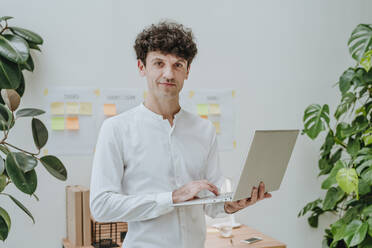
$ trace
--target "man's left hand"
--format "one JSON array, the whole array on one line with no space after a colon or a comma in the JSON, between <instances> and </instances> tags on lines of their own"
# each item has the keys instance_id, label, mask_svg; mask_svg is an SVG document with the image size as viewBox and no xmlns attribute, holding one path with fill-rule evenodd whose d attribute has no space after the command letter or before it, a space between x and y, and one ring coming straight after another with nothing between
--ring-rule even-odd
<instances>
[{"instance_id":1,"label":"man's left hand","mask_svg":"<svg viewBox=\"0 0 372 248\"><path fill-rule=\"evenodd\" d=\"M251 196L252 197L243 199L233 202L225 202L225 207L224 205L225 211L226 213L231 214L236 212L248 206L252 205L261 200L272 197L270 193L265 192L265 185L262 181L257 189L257 187L252 188Z\"/></svg>"}]
</instances>

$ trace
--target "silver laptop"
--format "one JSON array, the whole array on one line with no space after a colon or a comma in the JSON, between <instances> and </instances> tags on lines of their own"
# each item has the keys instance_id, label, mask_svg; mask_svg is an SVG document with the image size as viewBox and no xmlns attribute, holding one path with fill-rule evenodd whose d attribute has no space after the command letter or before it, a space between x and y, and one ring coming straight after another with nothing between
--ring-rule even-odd
<instances>
[{"instance_id":1,"label":"silver laptop","mask_svg":"<svg viewBox=\"0 0 372 248\"><path fill-rule=\"evenodd\" d=\"M246 161L241 171L240 178L235 191L222 194L218 196L212 196L174 204L172 206L181 206L216 203L221 202L236 201L245 198L250 198L252 187L256 186L257 187L262 180L265 184L265 189L268 193L279 189L281 183L288 165L299 131L300 130L256 130Z\"/></svg>"}]
</instances>

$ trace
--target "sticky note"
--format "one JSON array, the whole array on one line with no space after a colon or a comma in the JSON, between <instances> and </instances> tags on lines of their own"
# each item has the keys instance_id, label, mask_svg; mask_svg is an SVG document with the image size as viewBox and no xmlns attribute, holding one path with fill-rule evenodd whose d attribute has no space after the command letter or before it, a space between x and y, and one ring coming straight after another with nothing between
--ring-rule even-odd
<instances>
[{"instance_id":1,"label":"sticky note","mask_svg":"<svg viewBox=\"0 0 372 248\"><path fill-rule=\"evenodd\" d=\"M95 91L94 89L94 93L96 96L100 96L100 91L101 90L97 89Z\"/></svg>"},{"instance_id":2,"label":"sticky note","mask_svg":"<svg viewBox=\"0 0 372 248\"><path fill-rule=\"evenodd\" d=\"M67 102L66 105L66 113L69 114L77 114L75 115L79 114L79 104L76 102Z\"/></svg>"},{"instance_id":3,"label":"sticky note","mask_svg":"<svg viewBox=\"0 0 372 248\"><path fill-rule=\"evenodd\" d=\"M104 115L109 116L113 116L117 114L116 109L116 105L114 104L104 104Z\"/></svg>"},{"instance_id":4,"label":"sticky note","mask_svg":"<svg viewBox=\"0 0 372 248\"><path fill-rule=\"evenodd\" d=\"M144 97L145 100L147 96L147 91L144 91L143 97Z\"/></svg>"},{"instance_id":5,"label":"sticky note","mask_svg":"<svg viewBox=\"0 0 372 248\"><path fill-rule=\"evenodd\" d=\"M48 95L48 91L47 87L44 91L44 96L47 96Z\"/></svg>"},{"instance_id":6,"label":"sticky note","mask_svg":"<svg viewBox=\"0 0 372 248\"><path fill-rule=\"evenodd\" d=\"M48 150L46 149L44 149L43 152L44 155L48 155Z\"/></svg>"},{"instance_id":7,"label":"sticky note","mask_svg":"<svg viewBox=\"0 0 372 248\"><path fill-rule=\"evenodd\" d=\"M236 141L233 141L233 145L235 149L237 146L237 145Z\"/></svg>"},{"instance_id":8,"label":"sticky note","mask_svg":"<svg viewBox=\"0 0 372 248\"><path fill-rule=\"evenodd\" d=\"M88 102L81 102L80 105L79 114L84 115L92 115L92 103Z\"/></svg>"},{"instance_id":9,"label":"sticky note","mask_svg":"<svg viewBox=\"0 0 372 248\"><path fill-rule=\"evenodd\" d=\"M66 120L66 129L69 130L79 130L79 121L77 116L73 116L75 117L67 117Z\"/></svg>"},{"instance_id":10,"label":"sticky note","mask_svg":"<svg viewBox=\"0 0 372 248\"><path fill-rule=\"evenodd\" d=\"M194 96L195 92L194 91L190 91L189 94L189 98L192 98Z\"/></svg>"},{"instance_id":11,"label":"sticky note","mask_svg":"<svg viewBox=\"0 0 372 248\"><path fill-rule=\"evenodd\" d=\"M232 97L235 97L236 92L233 90L232 93Z\"/></svg>"},{"instance_id":12,"label":"sticky note","mask_svg":"<svg viewBox=\"0 0 372 248\"><path fill-rule=\"evenodd\" d=\"M208 119L208 116L206 115L200 115L200 117L204 119Z\"/></svg>"},{"instance_id":13,"label":"sticky note","mask_svg":"<svg viewBox=\"0 0 372 248\"><path fill-rule=\"evenodd\" d=\"M220 125L220 122L213 122L214 127L215 125L216 133L219 134L221 133Z\"/></svg>"},{"instance_id":14,"label":"sticky note","mask_svg":"<svg viewBox=\"0 0 372 248\"><path fill-rule=\"evenodd\" d=\"M209 104L209 114L214 115L219 115L221 114L220 109L220 108L219 104Z\"/></svg>"},{"instance_id":15,"label":"sticky note","mask_svg":"<svg viewBox=\"0 0 372 248\"><path fill-rule=\"evenodd\" d=\"M197 104L197 111L198 115L203 116L207 116L208 114L208 105L206 104Z\"/></svg>"},{"instance_id":16,"label":"sticky note","mask_svg":"<svg viewBox=\"0 0 372 248\"><path fill-rule=\"evenodd\" d=\"M62 102L52 102L51 105L51 113L54 115L64 115L64 103Z\"/></svg>"},{"instance_id":17,"label":"sticky note","mask_svg":"<svg viewBox=\"0 0 372 248\"><path fill-rule=\"evenodd\" d=\"M65 126L65 121L64 117L52 117L51 123L52 127L52 130L64 130Z\"/></svg>"}]
</instances>

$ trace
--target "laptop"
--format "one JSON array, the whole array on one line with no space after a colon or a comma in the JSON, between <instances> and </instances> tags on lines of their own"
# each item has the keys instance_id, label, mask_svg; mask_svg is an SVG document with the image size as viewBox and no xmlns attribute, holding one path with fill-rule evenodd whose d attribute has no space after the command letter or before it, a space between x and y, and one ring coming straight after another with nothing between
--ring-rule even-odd
<instances>
[{"instance_id":1,"label":"laptop","mask_svg":"<svg viewBox=\"0 0 372 248\"><path fill-rule=\"evenodd\" d=\"M265 190L268 192L278 191L286 170L295 144L298 136L299 130L256 130L245 163L241 171L240 178L234 192L223 193L218 196L211 196L173 204L174 207L182 206L206 204L235 201L251 197L251 191L254 186L258 186L262 180L265 184Z\"/></svg>"}]
</instances>

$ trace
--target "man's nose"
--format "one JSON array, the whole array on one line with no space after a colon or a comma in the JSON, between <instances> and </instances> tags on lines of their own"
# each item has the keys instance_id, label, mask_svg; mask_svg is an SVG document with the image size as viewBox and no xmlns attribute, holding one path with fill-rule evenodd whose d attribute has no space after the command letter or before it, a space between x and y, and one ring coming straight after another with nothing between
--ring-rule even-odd
<instances>
[{"instance_id":1,"label":"man's nose","mask_svg":"<svg viewBox=\"0 0 372 248\"><path fill-rule=\"evenodd\" d=\"M174 78L174 74L173 69L171 66L165 66L164 69L163 73L163 77L169 80L175 79Z\"/></svg>"}]
</instances>

